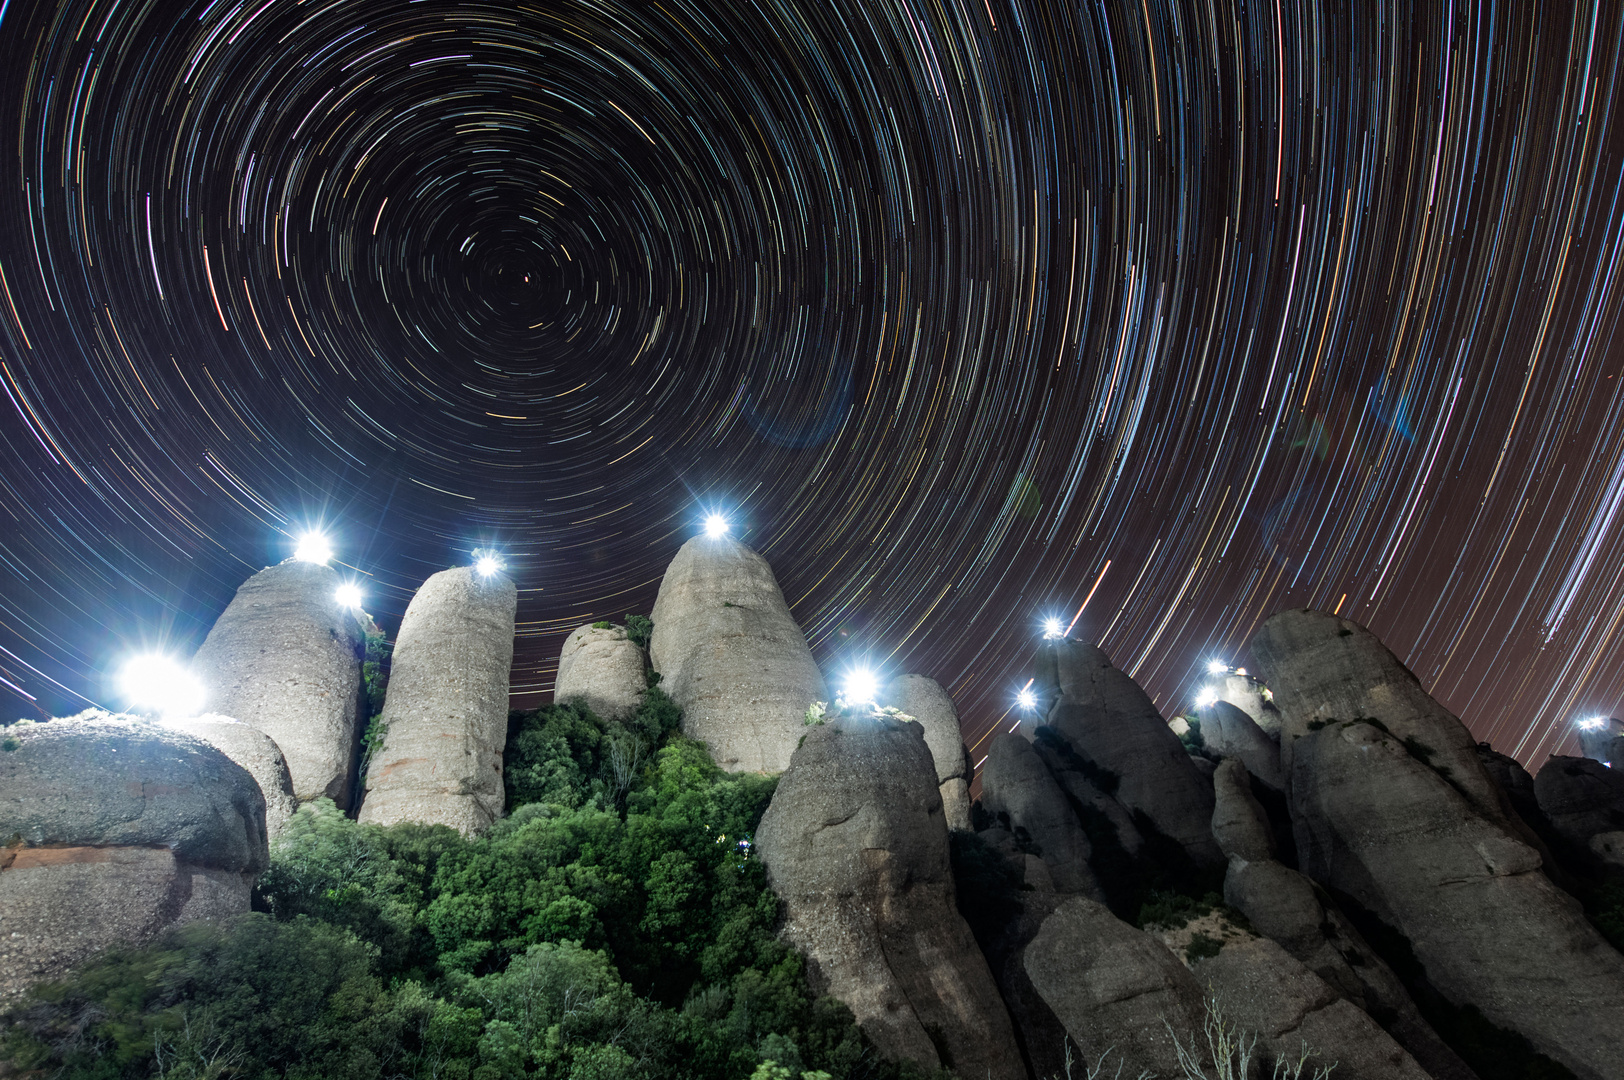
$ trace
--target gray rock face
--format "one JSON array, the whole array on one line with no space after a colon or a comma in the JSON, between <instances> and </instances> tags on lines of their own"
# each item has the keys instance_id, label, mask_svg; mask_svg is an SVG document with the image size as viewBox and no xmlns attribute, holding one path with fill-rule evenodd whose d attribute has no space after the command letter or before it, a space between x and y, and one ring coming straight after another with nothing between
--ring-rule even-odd
<instances>
[{"instance_id":1,"label":"gray rock face","mask_svg":"<svg viewBox=\"0 0 1624 1080\"><path fill-rule=\"evenodd\" d=\"M1201 733L1206 748L1222 757L1238 759L1244 763L1249 773L1274 791L1284 791L1284 777L1280 764L1280 747L1243 711L1222 699L1197 710Z\"/></svg>"},{"instance_id":2,"label":"gray rock face","mask_svg":"<svg viewBox=\"0 0 1624 1080\"><path fill-rule=\"evenodd\" d=\"M1616 767L1620 766L1624 761L1615 760L1615 754L1619 748L1613 745L1614 740L1624 737L1624 720L1609 717L1601 719L1599 723L1579 726L1578 733L1582 756L1605 763L1611 763Z\"/></svg>"},{"instance_id":3,"label":"gray rock face","mask_svg":"<svg viewBox=\"0 0 1624 1080\"><path fill-rule=\"evenodd\" d=\"M1237 857L1249 861L1271 860L1276 856L1277 847L1266 814L1251 790L1249 773L1240 759L1230 758L1220 764L1214 772L1215 803L1212 829L1215 838L1221 849L1232 862Z\"/></svg>"},{"instance_id":4,"label":"gray rock face","mask_svg":"<svg viewBox=\"0 0 1624 1080\"><path fill-rule=\"evenodd\" d=\"M1530 824L1538 819L1540 812L1532 777L1516 759L1493 750L1487 743L1479 743L1478 750L1479 760L1490 779L1502 792L1513 809L1524 822Z\"/></svg>"},{"instance_id":5,"label":"gray rock face","mask_svg":"<svg viewBox=\"0 0 1624 1080\"><path fill-rule=\"evenodd\" d=\"M625 628L618 625L601 629L587 625L577 628L567 639L561 651L554 691L554 701L558 703L581 702L602 719L624 721L636 713L646 694L645 655L642 648L627 638Z\"/></svg>"},{"instance_id":6,"label":"gray rock face","mask_svg":"<svg viewBox=\"0 0 1624 1080\"><path fill-rule=\"evenodd\" d=\"M207 707L213 713L234 717L272 737L286 759L297 798L303 800L326 796L348 807L359 746L358 711L364 637L356 617L335 599L342 580L330 567L291 560L256 573L244 583L214 625L191 665L207 690Z\"/></svg>"},{"instance_id":7,"label":"gray rock face","mask_svg":"<svg viewBox=\"0 0 1624 1080\"><path fill-rule=\"evenodd\" d=\"M1315 1065L1335 1065L1335 1076L1352 1080L1431 1080L1428 1073L1378 1024L1275 942L1261 937L1226 943L1217 955L1193 963L1195 979L1208 987L1222 1008L1226 1019L1259 1036L1259 1049L1266 1047L1274 1054L1294 1060L1304 1042L1315 1051Z\"/></svg>"},{"instance_id":8,"label":"gray rock face","mask_svg":"<svg viewBox=\"0 0 1624 1080\"><path fill-rule=\"evenodd\" d=\"M1161 832L1181 844L1198 865L1218 865L1223 859L1210 833L1213 798L1211 785L1197 770L1188 753L1140 687L1126 674L1112 667L1103 650L1068 639L1044 643L1037 655L1037 679L1044 697L1053 702L1046 723L1077 753L1121 778L1113 797L1131 811L1143 812Z\"/></svg>"},{"instance_id":9,"label":"gray rock face","mask_svg":"<svg viewBox=\"0 0 1624 1080\"><path fill-rule=\"evenodd\" d=\"M1272 740L1278 742L1280 737L1281 715L1274 705L1263 682L1249 675L1230 672L1211 677L1208 684L1217 695L1217 700L1227 703L1241 710Z\"/></svg>"},{"instance_id":10,"label":"gray rock face","mask_svg":"<svg viewBox=\"0 0 1624 1080\"><path fill-rule=\"evenodd\" d=\"M934 761L949 829L970 829L968 784L970 767L956 708L950 696L935 680L919 675L905 675L891 682L882 695L881 701L913 717L924 727L926 741Z\"/></svg>"},{"instance_id":11,"label":"gray rock face","mask_svg":"<svg viewBox=\"0 0 1624 1080\"><path fill-rule=\"evenodd\" d=\"M509 686L516 608L516 587L504 574L482 577L469 566L434 573L419 589L405 612L395 648L382 719L387 731L367 776L367 793L358 820L385 825L405 821L448 825L470 836L486 829L502 812L505 797L501 769L507 729Z\"/></svg>"},{"instance_id":12,"label":"gray rock face","mask_svg":"<svg viewBox=\"0 0 1624 1080\"><path fill-rule=\"evenodd\" d=\"M948 841L932 760L919 725L879 715L835 717L825 724L804 729L807 739L795 753L756 832L756 844L774 890L784 905L784 937L807 955L813 985L843 1001L883 1054L933 1067L944 1064L964 1076L1019 1080L1025 1076L1009 1019L985 961L955 905Z\"/></svg>"},{"instance_id":13,"label":"gray rock face","mask_svg":"<svg viewBox=\"0 0 1624 1080\"><path fill-rule=\"evenodd\" d=\"M150 722L95 711L72 719L8 727L4 734L18 745L0 757L0 1006L36 982L57 977L109 944L144 942L166 927L199 918L220 918L248 911L253 879L268 863L264 800L254 777L208 743Z\"/></svg>"},{"instance_id":14,"label":"gray rock face","mask_svg":"<svg viewBox=\"0 0 1624 1080\"><path fill-rule=\"evenodd\" d=\"M281 750L271 738L260 731L231 717L210 714L199 717L164 721L165 726L206 741L250 773L258 785L265 800L267 836L274 841L285 823L297 809L298 803L294 794L289 770Z\"/></svg>"},{"instance_id":15,"label":"gray rock face","mask_svg":"<svg viewBox=\"0 0 1624 1080\"><path fill-rule=\"evenodd\" d=\"M654 668L663 675L661 686L683 710L684 733L706 743L719 766L730 771L778 772L785 769L803 733L806 710L815 701L829 701L829 691L765 559L735 539L698 536L685 543L666 570L652 614L654 628L649 649Z\"/></svg>"},{"instance_id":16,"label":"gray rock face","mask_svg":"<svg viewBox=\"0 0 1624 1080\"><path fill-rule=\"evenodd\" d=\"M1195 978L1158 939L1117 919L1105 906L1080 895L1068 900L1048 916L1022 955L1024 970L1035 993L1059 1020L1085 1060L1092 1063L1112 1049L1127 1062L1122 1075L1135 1076L1143 1068L1165 1075L1182 1075L1173 1041L1163 1022L1186 1034L1199 1030L1202 1014L1202 990Z\"/></svg>"},{"instance_id":17,"label":"gray rock face","mask_svg":"<svg viewBox=\"0 0 1624 1080\"><path fill-rule=\"evenodd\" d=\"M1430 982L1451 1001L1476 1005L1491 1022L1521 1032L1539 1050L1588 1080L1624 1075L1624 959L1589 925L1578 904L1541 874L1539 853L1484 814L1448 780L1416 759L1399 742L1368 723L1336 723L1296 738L1290 785L1301 865L1310 876L1346 893L1409 938ZM1287 732L1302 719L1286 706Z\"/></svg>"},{"instance_id":18,"label":"gray rock face","mask_svg":"<svg viewBox=\"0 0 1624 1080\"><path fill-rule=\"evenodd\" d=\"M1582 848L1588 847L1591 838L1599 834L1624 829L1624 772L1588 758L1578 758L1552 755L1534 778L1533 785L1539 807L1556 831L1569 841Z\"/></svg>"},{"instance_id":19,"label":"gray rock face","mask_svg":"<svg viewBox=\"0 0 1624 1080\"><path fill-rule=\"evenodd\" d=\"M1103 894L1089 866L1092 849L1087 836L1062 791L1031 744L1018 734L1002 733L992 739L982 773L982 808L1001 819L1006 818L1018 837L1023 831L1037 847L1056 891L1080 893L1103 901Z\"/></svg>"}]
</instances>

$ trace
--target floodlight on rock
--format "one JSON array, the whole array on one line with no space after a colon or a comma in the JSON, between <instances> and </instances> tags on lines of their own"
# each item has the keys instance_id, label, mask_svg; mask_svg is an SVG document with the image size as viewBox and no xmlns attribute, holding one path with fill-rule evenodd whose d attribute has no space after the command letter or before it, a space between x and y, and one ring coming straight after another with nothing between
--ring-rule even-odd
<instances>
[{"instance_id":1,"label":"floodlight on rock","mask_svg":"<svg viewBox=\"0 0 1624 1080\"><path fill-rule=\"evenodd\" d=\"M335 592L335 598L339 604L345 608L359 610L363 603L363 595L359 586L348 582L341 585Z\"/></svg>"},{"instance_id":2,"label":"floodlight on rock","mask_svg":"<svg viewBox=\"0 0 1624 1080\"><path fill-rule=\"evenodd\" d=\"M1208 663L1207 668L1208 673L1213 674L1225 674L1230 670L1228 665L1220 660L1213 660Z\"/></svg>"},{"instance_id":3,"label":"floodlight on rock","mask_svg":"<svg viewBox=\"0 0 1624 1080\"><path fill-rule=\"evenodd\" d=\"M1044 619L1044 635L1045 639L1051 640L1060 638L1064 636L1064 630L1061 620L1057 617L1050 616Z\"/></svg>"},{"instance_id":4,"label":"floodlight on rock","mask_svg":"<svg viewBox=\"0 0 1624 1080\"><path fill-rule=\"evenodd\" d=\"M1216 691L1209 688L1204 690L1197 696L1195 704L1199 708L1203 708L1214 704L1218 699L1218 695Z\"/></svg>"},{"instance_id":5,"label":"floodlight on rock","mask_svg":"<svg viewBox=\"0 0 1624 1080\"><path fill-rule=\"evenodd\" d=\"M1596 730L1602 727L1606 722L1605 717L1594 716L1583 719L1577 722L1577 726L1583 730Z\"/></svg>"},{"instance_id":6,"label":"floodlight on rock","mask_svg":"<svg viewBox=\"0 0 1624 1080\"><path fill-rule=\"evenodd\" d=\"M726 517L718 513L710 513L704 520L704 528L706 536L712 538L718 538L727 534L730 528L730 523Z\"/></svg>"},{"instance_id":7,"label":"floodlight on rock","mask_svg":"<svg viewBox=\"0 0 1624 1080\"><path fill-rule=\"evenodd\" d=\"M132 708L144 712L154 712L166 718L178 719L195 715L201 712L206 697L202 684L185 666L169 656L154 653L135 656L126 662L120 673L120 689Z\"/></svg>"},{"instance_id":8,"label":"floodlight on rock","mask_svg":"<svg viewBox=\"0 0 1624 1080\"><path fill-rule=\"evenodd\" d=\"M478 575L484 578L490 578L503 570L505 565L502 559L495 552L475 552L474 569Z\"/></svg>"},{"instance_id":9,"label":"floodlight on rock","mask_svg":"<svg viewBox=\"0 0 1624 1080\"><path fill-rule=\"evenodd\" d=\"M841 691L841 701L848 705L872 704L879 693L879 682L872 670L866 667L858 667L850 670L845 677Z\"/></svg>"},{"instance_id":10,"label":"floodlight on rock","mask_svg":"<svg viewBox=\"0 0 1624 1080\"><path fill-rule=\"evenodd\" d=\"M298 537L294 557L298 561L324 565L330 561L333 555L330 543L324 534L318 531L307 531Z\"/></svg>"},{"instance_id":11,"label":"floodlight on rock","mask_svg":"<svg viewBox=\"0 0 1624 1080\"><path fill-rule=\"evenodd\" d=\"M1029 689L1023 689L1017 693L1017 704L1021 709L1029 711L1035 709L1037 704L1037 698L1034 692Z\"/></svg>"}]
</instances>

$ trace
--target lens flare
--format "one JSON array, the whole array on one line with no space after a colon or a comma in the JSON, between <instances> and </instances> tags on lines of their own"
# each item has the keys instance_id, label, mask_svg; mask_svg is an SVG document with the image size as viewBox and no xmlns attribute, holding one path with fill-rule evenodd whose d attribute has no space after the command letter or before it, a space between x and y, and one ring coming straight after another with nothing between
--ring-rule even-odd
<instances>
[{"instance_id":1,"label":"lens flare","mask_svg":"<svg viewBox=\"0 0 1624 1080\"><path fill-rule=\"evenodd\" d=\"M335 598L340 605L352 609L360 609L363 602L363 595L361 589L353 583L345 583L338 588L335 593Z\"/></svg>"},{"instance_id":2,"label":"lens flare","mask_svg":"<svg viewBox=\"0 0 1624 1080\"><path fill-rule=\"evenodd\" d=\"M120 689L130 705L138 709L154 711L167 718L182 718L195 715L202 710L205 694L201 683L185 666L172 658L161 654L142 654L127 661L120 673Z\"/></svg>"},{"instance_id":3,"label":"lens flare","mask_svg":"<svg viewBox=\"0 0 1624 1080\"><path fill-rule=\"evenodd\" d=\"M324 565L332 558L333 553L330 543L324 534L316 531L310 531L301 535L298 539L294 556L295 560Z\"/></svg>"},{"instance_id":4,"label":"lens flare","mask_svg":"<svg viewBox=\"0 0 1624 1080\"><path fill-rule=\"evenodd\" d=\"M504 570L504 561L494 553L477 553L474 565L477 574L485 578L491 577Z\"/></svg>"},{"instance_id":5,"label":"lens flare","mask_svg":"<svg viewBox=\"0 0 1624 1080\"><path fill-rule=\"evenodd\" d=\"M730 524L726 517L719 514L713 513L706 516L704 523L705 536L712 538L718 538L727 534L730 528Z\"/></svg>"},{"instance_id":6,"label":"lens flare","mask_svg":"<svg viewBox=\"0 0 1624 1080\"><path fill-rule=\"evenodd\" d=\"M878 679L871 670L865 667L852 669L846 676L842 689L842 700L848 704L872 704L877 696L879 688Z\"/></svg>"}]
</instances>

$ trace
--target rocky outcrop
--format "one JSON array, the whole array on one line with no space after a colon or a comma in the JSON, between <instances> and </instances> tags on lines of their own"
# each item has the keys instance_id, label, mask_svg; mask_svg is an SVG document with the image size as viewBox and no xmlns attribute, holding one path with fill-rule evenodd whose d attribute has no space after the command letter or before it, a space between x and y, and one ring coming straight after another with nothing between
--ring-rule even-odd
<instances>
[{"instance_id":1,"label":"rocky outcrop","mask_svg":"<svg viewBox=\"0 0 1624 1080\"><path fill-rule=\"evenodd\" d=\"M1025 850L1041 858L1055 891L1083 894L1103 901L1101 890L1088 864L1092 851L1090 842L1063 792L1031 744L1017 734L1002 733L993 738L982 771L982 807L1026 844Z\"/></svg>"},{"instance_id":2,"label":"rocky outcrop","mask_svg":"<svg viewBox=\"0 0 1624 1080\"><path fill-rule=\"evenodd\" d=\"M1543 875L1539 853L1486 814L1437 767L1418 760L1395 738L1368 722L1337 722L1296 738L1290 784L1299 858L1305 873L1346 894L1408 938L1429 982L1454 1003L1475 1005L1492 1023L1521 1032L1541 1052L1561 1062L1584 1080L1624 1075L1624 959L1590 926L1578 904ZM1302 721L1289 706L1285 708L1287 732Z\"/></svg>"},{"instance_id":3,"label":"rocky outcrop","mask_svg":"<svg viewBox=\"0 0 1624 1080\"><path fill-rule=\"evenodd\" d=\"M206 705L211 712L235 718L265 733L278 745L287 763L296 796L302 800L326 796L342 807L350 805L359 745L358 712L364 637L358 618L335 598L342 581L336 571L324 565L291 560L256 573L244 583L214 625L191 665L206 689Z\"/></svg>"},{"instance_id":4,"label":"rocky outcrop","mask_svg":"<svg viewBox=\"0 0 1624 1080\"><path fill-rule=\"evenodd\" d=\"M254 777L208 743L146 720L91 712L75 718L6 727L0 757L0 1003L36 982L57 977L109 944L145 942L169 926L198 919L222 918L248 911L253 880L268 863L264 800Z\"/></svg>"},{"instance_id":5,"label":"rocky outcrop","mask_svg":"<svg viewBox=\"0 0 1624 1080\"><path fill-rule=\"evenodd\" d=\"M891 683L880 697L883 703L915 718L924 728L926 741L934 761L946 818L950 829L970 829L968 784L971 770L959 723L958 713L950 695L935 680L919 675L904 675Z\"/></svg>"},{"instance_id":6,"label":"rocky outcrop","mask_svg":"<svg viewBox=\"0 0 1624 1080\"><path fill-rule=\"evenodd\" d=\"M382 718L386 731L367 776L367 793L358 818L363 822L390 824L405 821L448 825L470 835L484 831L502 812L505 798L501 768L507 728L509 687L516 609L516 587L504 574L481 576L471 567L457 567L430 576L408 605L397 639Z\"/></svg>"},{"instance_id":7,"label":"rocky outcrop","mask_svg":"<svg viewBox=\"0 0 1624 1080\"><path fill-rule=\"evenodd\" d=\"M1271 693L1262 681L1242 672L1230 671L1209 677L1207 684L1219 701L1227 703L1242 711L1272 740L1278 742L1280 737L1281 715L1273 703Z\"/></svg>"},{"instance_id":8,"label":"rocky outcrop","mask_svg":"<svg viewBox=\"0 0 1624 1080\"><path fill-rule=\"evenodd\" d=\"M558 703L580 702L602 719L625 721L635 714L647 692L646 659L643 648L628 638L624 627L587 625L576 629L566 640L560 655L554 691L554 701Z\"/></svg>"},{"instance_id":9,"label":"rocky outcrop","mask_svg":"<svg viewBox=\"0 0 1624 1080\"><path fill-rule=\"evenodd\" d=\"M662 675L661 687L683 710L683 733L706 743L718 765L730 771L778 772L786 768L804 729L804 717L812 702L829 700L827 687L765 559L743 544L727 537L697 536L684 544L665 572L654 608L650 655L654 668Z\"/></svg>"},{"instance_id":10,"label":"rocky outcrop","mask_svg":"<svg viewBox=\"0 0 1624 1080\"><path fill-rule=\"evenodd\" d=\"M1251 789L1249 774L1241 760L1232 758L1220 763L1214 773L1215 802L1212 829L1214 837L1224 854L1232 861L1237 858L1249 861L1271 860L1276 856L1277 848L1266 813Z\"/></svg>"},{"instance_id":11,"label":"rocky outcrop","mask_svg":"<svg viewBox=\"0 0 1624 1080\"><path fill-rule=\"evenodd\" d=\"M1196 713L1205 749L1222 757L1240 759L1251 775L1274 791L1284 791L1284 779L1281 767L1279 746L1243 711L1222 699L1197 709Z\"/></svg>"},{"instance_id":12,"label":"rocky outcrop","mask_svg":"<svg viewBox=\"0 0 1624 1080\"><path fill-rule=\"evenodd\" d=\"M1617 767L1624 766L1624 760L1615 760L1619 750L1624 748L1615 745L1615 741L1624 737L1624 720L1609 717L1597 719L1580 724L1577 732L1582 756L1605 763L1610 763Z\"/></svg>"},{"instance_id":13,"label":"rocky outcrop","mask_svg":"<svg viewBox=\"0 0 1624 1080\"><path fill-rule=\"evenodd\" d=\"M834 715L828 722L807 729L756 832L756 846L783 907L785 939L806 954L813 986L843 1001L882 1053L929 1067L948 1066L964 1076L1019 1080L1025 1076L1006 1012L986 963L955 904L946 828L931 757L920 725L876 713L867 715Z\"/></svg>"},{"instance_id":14,"label":"rocky outcrop","mask_svg":"<svg viewBox=\"0 0 1624 1080\"><path fill-rule=\"evenodd\" d=\"M1142 689L1129 676L1113 667L1103 650L1082 642L1066 639L1045 642L1037 654L1037 678L1043 698L1052 702L1045 724L1076 754L1118 778L1112 796L1130 811L1143 813L1158 830L1180 844L1198 865L1219 865L1223 859L1209 832L1213 801L1211 785L1198 771L1188 753Z\"/></svg>"},{"instance_id":15,"label":"rocky outcrop","mask_svg":"<svg viewBox=\"0 0 1624 1080\"><path fill-rule=\"evenodd\" d=\"M1490 780L1498 787L1512 808L1525 823L1533 827L1541 815L1532 777L1516 759L1496 751L1488 743L1480 742L1478 746L1478 758Z\"/></svg>"},{"instance_id":16,"label":"rocky outcrop","mask_svg":"<svg viewBox=\"0 0 1624 1080\"><path fill-rule=\"evenodd\" d=\"M1587 855L1604 865L1624 870L1624 862L1617 859L1619 833L1624 833L1624 772L1592 759L1552 755L1533 780L1533 788L1540 809L1552 828L1571 851Z\"/></svg>"},{"instance_id":17,"label":"rocky outcrop","mask_svg":"<svg viewBox=\"0 0 1624 1080\"><path fill-rule=\"evenodd\" d=\"M1103 905L1084 897L1073 897L1048 916L1022 954L1023 969L1034 991L1062 1024L1084 1060L1092 1064L1109 1053L1120 1056L1126 1065L1122 1075L1135 1076L1144 1068L1165 1075L1181 1075L1173 1039L1166 1025L1186 1036L1200 1029L1202 990L1195 978L1160 941L1118 919Z\"/></svg>"},{"instance_id":18,"label":"rocky outcrop","mask_svg":"<svg viewBox=\"0 0 1624 1080\"><path fill-rule=\"evenodd\" d=\"M298 806L285 758L276 743L262 732L231 717L209 714L198 717L164 721L165 726L205 740L250 773L258 785L265 800L267 835L273 842Z\"/></svg>"}]
</instances>

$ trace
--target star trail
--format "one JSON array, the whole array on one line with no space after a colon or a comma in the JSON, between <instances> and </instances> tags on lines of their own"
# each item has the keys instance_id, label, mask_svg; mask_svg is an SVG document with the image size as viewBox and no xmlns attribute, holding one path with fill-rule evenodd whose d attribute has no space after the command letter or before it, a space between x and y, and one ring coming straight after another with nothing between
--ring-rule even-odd
<instances>
[{"instance_id":1,"label":"star trail","mask_svg":"<svg viewBox=\"0 0 1624 1080\"><path fill-rule=\"evenodd\" d=\"M946 0L480 3L347 0L7 0L0 4L0 334L0 692L15 716L119 703L109 675L132 650L192 651L240 582L320 525L389 631L427 573L496 550L521 588L515 703L544 701L564 636L581 623L649 610L665 563L712 512L771 561L823 667L930 674L954 693L973 744L1011 708L1050 617L1099 643L1171 713L1192 703L1212 659L1245 665L1249 633L1276 609L1316 605L1370 625L1475 732L1529 762L1570 744L1575 719L1624 711L1624 355L1618 338L1624 233L1621 10L1598 3L1329 4Z\"/></svg>"}]
</instances>

